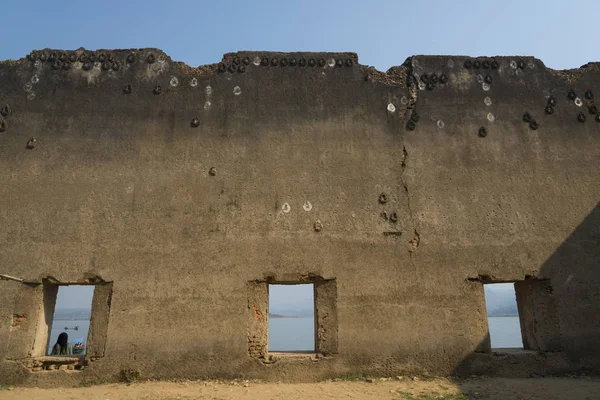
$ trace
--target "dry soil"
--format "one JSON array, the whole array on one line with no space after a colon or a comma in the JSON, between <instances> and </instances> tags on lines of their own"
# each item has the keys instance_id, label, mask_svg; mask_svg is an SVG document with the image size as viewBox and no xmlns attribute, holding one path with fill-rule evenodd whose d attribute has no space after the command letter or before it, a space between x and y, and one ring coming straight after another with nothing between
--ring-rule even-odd
<instances>
[{"instance_id":1,"label":"dry soil","mask_svg":"<svg viewBox=\"0 0 600 400\"><path fill-rule=\"evenodd\" d=\"M454 381L446 379L435 379L429 380L405 378L384 380L376 379L365 381L343 381L299 384L277 383L261 383L240 381L228 382L149 382L130 384L114 384L75 388L63 388L49 389L0 387L0 400L57 399L97 400L118 399L150 399L155 400L178 399L277 399L295 400L322 399L381 399L404 400L430 400L437 399L454 400L473 399L516 400L520 399L547 400L557 399L584 400L600 399L600 378L578 377L580 378L540 378L532 379L482 378L463 381Z\"/></svg>"}]
</instances>

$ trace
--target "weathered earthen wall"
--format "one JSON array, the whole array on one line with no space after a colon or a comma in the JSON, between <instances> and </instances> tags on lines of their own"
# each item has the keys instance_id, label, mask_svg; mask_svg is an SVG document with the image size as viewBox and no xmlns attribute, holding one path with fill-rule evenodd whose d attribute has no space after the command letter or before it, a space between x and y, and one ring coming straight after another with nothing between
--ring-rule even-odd
<instances>
[{"instance_id":1,"label":"weathered earthen wall","mask_svg":"<svg viewBox=\"0 0 600 400\"><path fill-rule=\"evenodd\" d=\"M143 378L238 377L293 380L311 380L348 374L473 373L526 376L532 373L600 371L599 277L600 115L592 108L600 95L600 67L595 63L574 71L551 71L535 58L520 57L415 56L384 74L360 64L353 53L283 53L243 52L225 55L222 64L191 68L154 49L114 51L36 51L26 60L0 62L0 108L7 104L0 127L0 273L20 277L30 284L0 280L0 382L28 385L76 384L82 381L116 380L123 369L138 370ZM322 309L331 313L337 337L327 337L327 354L310 358L272 359L249 347L261 324L249 322L255 304L264 318L264 298L251 290L259 282L308 281L325 282ZM490 354L482 282L548 279L560 338L556 351ZM99 283L104 296L92 318L105 326L94 333L94 354L81 371L32 371L44 309L42 281L53 283ZM532 342L548 336L537 333Z\"/></svg>"}]
</instances>

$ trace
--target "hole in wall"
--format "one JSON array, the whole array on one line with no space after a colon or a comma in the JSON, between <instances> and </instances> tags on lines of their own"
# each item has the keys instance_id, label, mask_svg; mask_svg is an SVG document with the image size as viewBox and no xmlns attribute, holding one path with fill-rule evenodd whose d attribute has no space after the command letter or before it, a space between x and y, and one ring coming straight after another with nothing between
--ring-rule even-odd
<instances>
[{"instance_id":1,"label":"hole in wall","mask_svg":"<svg viewBox=\"0 0 600 400\"><path fill-rule=\"evenodd\" d=\"M497 349L523 349L523 343L520 319L514 282L508 283L494 283L484 284L484 290L487 313L487 318L492 350Z\"/></svg>"},{"instance_id":2,"label":"hole in wall","mask_svg":"<svg viewBox=\"0 0 600 400\"><path fill-rule=\"evenodd\" d=\"M315 307L314 284L268 284L268 302L269 306L268 325L268 348L270 352L315 352Z\"/></svg>"},{"instance_id":3,"label":"hole in wall","mask_svg":"<svg viewBox=\"0 0 600 400\"><path fill-rule=\"evenodd\" d=\"M87 348L87 342L90 325L92 302L95 287L92 285L59 285L54 304L54 311L50 327L48 341L45 355L52 356L85 356Z\"/></svg>"}]
</instances>

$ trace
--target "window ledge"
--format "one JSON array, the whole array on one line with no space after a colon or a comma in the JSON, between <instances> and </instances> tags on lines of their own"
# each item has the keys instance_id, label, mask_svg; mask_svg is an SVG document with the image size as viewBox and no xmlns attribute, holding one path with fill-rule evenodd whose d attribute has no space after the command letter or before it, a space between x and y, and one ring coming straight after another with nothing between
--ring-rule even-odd
<instances>
[{"instance_id":1,"label":"window ledge","mask_svg":"<svg viewBox=\"0 0 600 400\"><path fill-rule=\"evenodd\" d=\"M32 360L47 362L65 363L72 362L78 362L85 358L85 354L81 356L48 356L36 357Z\"/></svg>"},{"instance_id":2,"label":"window ledge","mask_svg":"<svg viewBox=\"0 0 600 400\"><path fill-rule=\"evenodd\" d=\"M300 351L296 352L269 352L265 358L264 363L267 364L274 363L278 361L307 361L316 362L326 357L322 354L317 352L307 351L305 352Z\"/></svg>"},{"instance_id":3,"label":"window ledge","mask_svg":"<svg viewBox=\"0 0 600 400\"><path fill-rule=\"evenodd\" d=\"M83 369L87 363L85 360L85 355L75 357L71 356L48 356L36 357L26 360L25 365L28 368L33 372L61 370L72 372L70 371L79 371Z\"/></svg>"},{"instance_id":4,"label":"window ledge","mask_svg":"<svg viewBox=\"0 0 600 400\"><path fill-rule=\"evenodd\" d=\"M507 354L536 354L540 352L536 350L531 350L520 348L492 348L490 353Z\"/></svg>"}]
</instances>

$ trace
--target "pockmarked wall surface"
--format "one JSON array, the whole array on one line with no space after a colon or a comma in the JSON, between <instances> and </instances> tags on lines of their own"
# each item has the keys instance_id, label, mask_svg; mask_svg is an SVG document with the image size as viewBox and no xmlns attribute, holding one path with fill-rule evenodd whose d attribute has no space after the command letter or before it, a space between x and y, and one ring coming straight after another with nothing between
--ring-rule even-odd
<instances>
[{"instance_id":1,"label":"pockmarked wall surface","mask_svg":"<svg viewBox=\"0 0 600 400\"><path fill-rule=\"evenodd\" d=\"M20 60L0 62L0 275L0 384L65 385L136 378L257 378L271 380L309 381L339 376L419 374L475 374L521 376L600 371L600 97L600 63L557 72L532 57L415 56L384 73L360 64L355 53L291 53L241 52L225 55L221 63L192 68L155 49L58 51L45 49ZM275 354L268 351L268 283L315 283L316 349L312 354ZM87 355L80 358L51 358L44 354L58 286L66 284L95 285ZM515 282L525 349L518 352L490 349L483 283Z\"/></svg>"}]
</instances>

